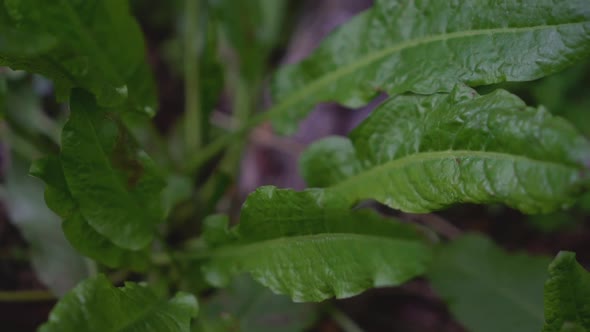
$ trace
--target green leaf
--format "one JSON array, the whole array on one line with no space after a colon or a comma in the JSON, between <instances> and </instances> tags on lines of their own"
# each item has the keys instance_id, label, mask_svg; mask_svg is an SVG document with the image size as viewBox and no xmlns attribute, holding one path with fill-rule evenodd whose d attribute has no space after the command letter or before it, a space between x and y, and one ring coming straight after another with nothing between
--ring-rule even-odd
<instances>
[{"instance_id":1,"label":"green leaf","mask_svg":"<svg viewBox=\"0 0 590 332\"><path fill-rule=\"evenodd\" d=\"M467 235L448 245L441 247L435 257L428 276L435 291L447 302L452 313L469 331L486 332L506 332L539 331L543 323L542 291L543 283L547 276L546 269L549 259L542 257L532 257L522 254L508 254L496 246L487 238L476 235Z\"/></svg>"},{"instance_id":2,"label":"green leaf","mask_svg":"<svg viewBox=\"0 0 590 332\"><path fill-rule=\"evenodd\" d=\"M130 15L127 1L115 0L94 0L88 1L60 0L50 4L43 0L5 0L0 5L0 65L44 75L54 81L60 97L67 97L72 87L81 87L95 94L100 105L105 106L114 106L127 102L133 110L153 116L157 104L154 84L150 69L145 61L143 37L140 28L134 18Z\"/></svg>"},{"instance_id":3,"label":"green leaf","mask_svg":"<svg viewBox=\"0 0 590 332\"><path fill-rule=\"evenodd\" d=\"M45 192L45 201L48 207L62 218L62 229L69 242L82 254L110 267L126 266L138 270L144 270L148 264L148 254L147 250L133 251L117 246L106 237L95 231L87 222L70 193L62 170L60 161L58 157L48 157L35 161L31 167L31 175L39 178L47 184Z\"/></svg>"},{"instance_id":4,"label":"green leaf","mask_svg":"<svg viewBox=\"0 0 590 332\"><path fill-rule=\"evenodd\" d=\"M590 331L590 273L577 263L575 258L575 254L571 252L560 252L555 259L549 266L549 278L545 284L545 325L542 332L577 331L583 332Z\"/></svg>"},{"instance_id":5,"label":"green leaf","mask_svg":"<svg viewBox=\"0 0 590 332\"><path fill-rule=\"evenodd\" d=\"M554 73L590 55L590 3L586 0L525 0L498 2L488 0L420 1L377 0L372 8L360 14L331 34L308 59L280 70L274 78L273 87L274 101L281 105L276 115L274 126L281 132L293 132L298 121L306 115L314 104L323 101L335 101L351 107L358 107L365 104L379 93L398 94L406 92L429 94L450 90L459 82L474 86L511 81L529 81Z\"/></svg>"},{"instance_id":6,"label":"green leaf","mask_svg":"<svg viewBox=\"0 0 590 332\"><path fill-rule=\"evenodd\" d=\"M320 301L334 296L341 298L352 296L372 287L397 285L423 273L430 257L430 250L416 230L408 225L389 221L368 210L351 211L345 201L320 189L297 192L289 190L280 190L273 187L262 187L250 195L243 207L239 225L226 233L225 240L219 231L204 233L223 245L211 248L204 270L207 278L213 285L220 286L227 284L231 276L248 271L255 279L276 293L289 295L295 301Z\"/></svg>"},{"instance_id":7,"label":"green leaf","mask_svg":"<svg viewBox=\"0 0 590 332\"><path fill-rule=\"evenodd\" d=\"M0 191L0 198L7 209L10 222L18 228L30 247L31 264L38 278L55 294L59 296L63 295L80 281L87 277L89 272L85 261L67 242L59 226L59 221L43 203L43 186L39 181L27 176L26 171L28 165L23 159L15 154L12 154L12 164L5 175L4 184Z\"/></svg>"},{"instance_id":8,"label":"green leaf","mask_svg":"<svg viewBox=\"0 0 590 332\"><path fill-rule=\"evenodd\" d=\"M279 38L287 4L286 0L256 0L244 1L222 0L210 0L209 2L214 16L217 20L220 31L226 42L232 47L239 57L238 69L242 77L251 82L259 80L267 64L267 58Z\"/></svg>"},{"instance_id":9,"label":"green leaf","mask_svg":"<svg viewBox=\"0 0 590 332\"><path fill-rule=\"evenodd\" d=\"M527 213L549 212L573 204L588 179L588 167L590 159L590 143L563 119L552 116L542 108L536 109L528 107L519 98L502 90L480 97L473 90L459 86L450 94L439 94L431 96L399 96L387 100L350 134L351 144L342 139L332 138L315 143L301 158L302 174L310 186L330 186L329 189L347 197L351 203L366 199L375 199L391 207L410 212L426 212L442 209L456 203L503 203Z\"/></svg>"},{"instance_id":10,"label":"green leaf","mask_svg":"<svg viewBox=\"0 0 590 332\"><path fill-rule=\"evenodd\" d=\"M216 294L202 306L200 315L196 327L193 331L208 332L235 331L246 332L297 332L306 330L313 322L317 316L313 306L308 304L301 304L293 303L288 297L276 295L267 289L254 282L251 278L243 276L237 278L225 289Z\"/></svg>"},{"instance_id":11,"label":"green leaf","mask_svg":"<svg viewBox=\"0 0 590 332\"><path fill-rule=\"evenodd\" d=\"M39 332L76 332L80 331L91 332L114 332L118 331L157 332L190 332L190 319L196 315L198 308L195 296L185 293L179 293L172 299L168 301L160 300L149 288L130 282L126 282L124 287L118 288L113 287L104 275L99 276L86 280L77 286L60 301L50 314L49 321L40 328Z\"/></svg>"},{"instance_id":12,"label":"green leaf","mask_svg":"<svg viewBox=\"0 0 590 332\"><path fill-rule=\"evenodd\" d=\"M121 248L136 250L143 248L152 240L156 225L162 220L161 193L164 186L164 181L154 163L142 150L138 149L135 143L115 115L108 110L99 108L91 96L80 90L74 90L71 99L71 115L63 130L61 146L60 161L69 192L76 203L83 217L94 230Z\"/></svg>"}]
</instances>

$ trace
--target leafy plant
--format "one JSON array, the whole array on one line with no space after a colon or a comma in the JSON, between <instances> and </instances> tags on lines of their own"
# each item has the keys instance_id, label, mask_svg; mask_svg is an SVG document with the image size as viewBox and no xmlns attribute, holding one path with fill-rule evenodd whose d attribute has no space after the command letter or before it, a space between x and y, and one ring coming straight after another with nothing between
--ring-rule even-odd
<instances>
[{"instance_id":1,"label":"leafy plant","mask_svg":"<svg viewBox=\"0 0 590 332\"><path fill-rule=\"evenodd\" d=\"M57 99L67 104L68 119L43 115L37 106L27 117L43 117L43 125L30 125L10 102L17 80L2 70L0 107L8 129L2 135L22 161L14 162L4 187L12 218L33 248L46 248L45 235L56 232L45 206L28 219L14 213L21 204L36 204L39 195L19 195L19 190L39 191L39 183L22 182L23 163L30 163L30 174L45 183L45 204L61 218L60 250L48 251L50 261L60 254L71 256L70 279L87 278L62 297L40 331L160 331L301 330L310 325L312 307L291 304L354 296L374 287L399 286L417 277L426 277L458 321L471 331L535 331L582 331L590 330L588 275L569 252L560 254L550 266L545 289L545 315L542 300L548 258L506 253L483 236L467 235L443 244L447 235L433 224L419 225L401 220L410 213L431 213L463 203L498 204L529 214L550 213L570 208L586 193L590 182L590 142L562 109L551 115L545 106L560 108L561 96L545 96L553 81L517 85L556 73L590 56L590 2L586 0L515 0L499 2L483 0L423 1L376 0L374 5L334 31L306 60L271 71L268 57L281 41L280 25L289 5L286 1L186 1L180 40L176 35L168 42L168 59L182 59L185 84L184 126L174 125L170 135L153 127L158 101L143 36L126 0L87 1L61 0L51 4L37 0L5 0L0 2L0 65L50 78ZM332 136L313 143L300 155L300 171L310 188L300 191L264 185L248 196L235 219L230 208L214 214L236 180L245 139L256 126L270 119L279 133L292 133L317 103L332 101L351 107L363 106L382 93L388 97L346 137ZM233 117L223 129L209 124L224 81L233 102ZM280 326L256 321L262 306L242 309L257 298L290 323ZM54 285L51 269L45 269L31 256L40 277L58 297L66 290ZM268 75L275 105L265 112L256 114ZM530 106L515 93L530 86L544 106ZM276 297L265 290L245 291L250 280L235 276L247 274L274 293L290 297ZM399 219L384 215L373 209L377 203L402 212ZM204 315L196 320L197 297L201 299ZM33 222L46 222L47 231L36 232ZM570 75L553 82L575 82L578 78ZM223 313L226 296L237 298ZM230 285L227 291L207 292ZM283 310L299 314L280 315Z\"/></svg>"}]
</instances>

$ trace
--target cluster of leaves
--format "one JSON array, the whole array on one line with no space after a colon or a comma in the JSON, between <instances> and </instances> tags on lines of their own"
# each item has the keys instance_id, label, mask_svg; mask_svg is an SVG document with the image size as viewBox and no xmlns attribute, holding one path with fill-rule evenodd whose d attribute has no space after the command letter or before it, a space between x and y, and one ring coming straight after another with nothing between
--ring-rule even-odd
<instances>
[{"instance_id":1,"label":"cluster of leaves","mask_svg":"<svg viewBox=\"0 0 590 332\"><path fill-rule=\"evenodd\" d=\"M551 212L574 205L589 185L590 142L573 124L541 107L532 107L507 90L475 91L478 86L534 80L560 71L590 55L590 3L586 0L516 0L499 3L484 0L428 1L377 0L373 6L336 30L305 61L282 68L272 75L273 108L250 120L265 74L267 59L277 38L285 1L264 0L235 2L227 0L212 0L200 4L208 20L199 27L197 47L185 44L186 83L204 96L221 88L215 77L228 77L236 102L237 130L232 134L206 131L207 123L196 122L197 139L185 145L181 166L156 151L151 158L141 133L149 132L149 117L155 114L157 96L145 55L142 34L125 0L61 1L52 6L38 0L5 0L0 3L0 65L42 75L52 80L58 99L67 103L70 114L59 134L59 152L37 159L29 171L45 183L45 203L60 217L64 236L76 251L99 265L103 273L115 268L145 276L152 288L131 281L116 289L103 274L88 277L61 299L41 331L175 331L232 329L236 323L246 330L264 330L239 308L229 310L238 318L216 319L222 296L209 302L205 316L190 325L197 311L196 296L180 291L168 301L161 298L180 288L194 293L208 287L225 287L244 272L277 294L285 294L298 303L353 296L371 287L396 286L418 276L427 276L457 319L472 331L590 331L590 275L576 263L573 253L561 253L550 265L547 258L507 254L482 236L468 235L444 245L435 241L428 230L384 216L359 204L370 199L404 212L427 213L461 203L502 204L530 214ZM347 137L330 137L312 144L300 158L301 173L311 189L300 191L263 186L250 195L242 207L238 225L231 227L227 215L201 216L202 234L179 248L168 248L167 237L176 227L173 216L183 200L206 202L208 212L220 196L215 188L224 175L235 172L242 144L228 148L203 190L194 193L193 176L202 164L261 122L270 119L278 132L293 133L299 121L319 102L335 101L354 108L365 104L381 92L390 96ZM196 118L208 119L214 106L211 98L187 99L185 137L194 138L190 126ZM239 283L229 289L245 298L256 297L290 308L287 298L247 293ZM238 55L225 69L215 58L218 42ZM299 306L292 318L300 330L308 320L307 309ZM191 15L187 13L184 35L192 36ZM490 300L485 309L477 305L483 297ZM83 270L78 280L96 272ZM162 272L161 264L169 264L169 272ZM547 266L544 307L542 298ZM6 110L6 119L18 119ZM43 211L35 218L48 218ZM17 191L19 184L5 189Z\"/></svg>"}]
</instances>

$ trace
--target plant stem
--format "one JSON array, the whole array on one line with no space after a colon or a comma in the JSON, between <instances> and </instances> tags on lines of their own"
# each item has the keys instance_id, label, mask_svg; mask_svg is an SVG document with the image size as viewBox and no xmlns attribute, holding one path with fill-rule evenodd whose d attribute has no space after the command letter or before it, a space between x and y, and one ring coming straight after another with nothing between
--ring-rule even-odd
<instances>
[{"instance_id":1,"label":"plant stem","mask_svg":"<svg viewBox=\"0 0 590 332\"><path fill-rule=\"evenodd\" d=\"M363 330L349 317L336 308L332 306L329 311L333 320L341 327L343 331L348 332L363 332Z\"/></svg>"},{"instance_id":2,"label":"plant stem","mask_svg":"<svg viewBox=\"0 0 590 332\"><path fill-rule=\"evenodd\" d=\"M44 290L26 290L24 291L0 291L0 302L36 302L53 300L57 298L51 292Z\"/></svg>"},{"instance_id":3,"label":"plant stem","mask_svg":"<svg viewBox=\"0 0 590 332\"><path fill-rule=\"evenodd\" d=\"M189 155L195 153L200 147L202 143L202 130L203 122L201 117L199 77L199 49L201 42L201 32L199 28L200 4L200 0L185 0L185 13L186 15L184 37L184 59L185 81L185 114L184 129L186 148Z\"/></svg>"},{"instance_id":4,"label":"plant stem","mask_svg":"<svg viewBox=\"0 0 590 332\"><path fill-rule=\"evenodd\" d=\"M194 154L192 158L188 160L186 172L193 174L197 172L201 166L234 141L241 138L246 135L249 131L265 121L270 117L272 109L268 111L257 115L250 118L250 120L235 131L222 136L202 149L198 154Z\"/></svg>"}]
</instances>

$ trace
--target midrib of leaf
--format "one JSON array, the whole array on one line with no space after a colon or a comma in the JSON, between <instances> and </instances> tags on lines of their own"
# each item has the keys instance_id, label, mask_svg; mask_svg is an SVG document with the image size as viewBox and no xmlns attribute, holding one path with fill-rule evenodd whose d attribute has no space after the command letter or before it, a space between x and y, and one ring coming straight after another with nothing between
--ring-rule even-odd
<instances>
[{"instance_id":1,"label":"midrib of leaf","mask_svg":"<svg viewBox=\"0 0 590 332\"><path fill-rule=\"evenodd\" d=\"M539 314L531 304L525 301L523 301L510 290L510 289L497 285L485 278L485 276L467 267L463 264L457 264L457 262L452 262L453 265L466 274L479 280L480 284L486 286L494 292L503 296L514 303L535 319L540 321L542 325L544 321L544 313Z\"/></svg>"},{"instance_id":2,"label":"midrib of leaf","mask_svg":"<svg viewBox=\"0 0 590 332\"><path fill-rule=\"evenodd\" d=\"M403 168L416 163L421 163L425 161L466 157L494 160L521 161L532 163L540 163L545 164L549 167L558 168L562 168L568 170L575 170L573 166L568 166L554 162L542 160L538 160L522 156L505 153L480 151L458 150L450 150L446 151L424 152L414 154L390 161L373 167L348 178L330 188L340 192L346 192L346 190L339 190L339 189L357 186L359 182L362 183L366 181L365 178L371 178L374 174L378 174L382 171Z\"/></svg>"},{"instance_id":3,"label":"midrib of leaf","mask_svg":"<svg viewBox=\"0 0 590 332\"><path fill-rule=\"evenodd\" d=\"M568 23L549 25L542 25L530 27L506 28L482 29L471 30L454 32L446 34L434 35L421 37L413 40L403 41L377 52L371 53L355 62L342 66L335 70L312 82L288 97L273 110L272 113L280 113L285 109L287 109L298 103L309 94L313 94L314 91L335 81L361 68L397 52L426 44L442 41L467 37L483 35L489 35L507 33L515 33L570 26L590 23L590 21L581 21L583 22Z\"/></svg>"},{"instance_id":4,"label":"midrib of leaf","mask_svg":"<svg viewBox=\"0 0 590 332\"><path fill-rule=\"evenodd\" d=\"M287 244L290 242L305 241L311 242L321 240L361 240L376 241L395 242L401 244L405 243L414 246L417 244L417 240L409 240L398 238L376 235L345 233L322 233L316 234L284 237L280 237L275 239L264 240L252 243L239 244L223 247L208 252L203 256L210 257L239 256L248 255L248 252L255 251L268 246Z\"/></svg>"},{"instance_id":5,"label":"midrib of leaf","mask_svg":"<svg viewBox=\"0 0 590 332\"><path fill-rule=\"evenodd\" d=\"M377 61L393 53L421 45L440 41L472 36L497 34L504 33L514 33L586 24L590 23L590 21L581 21L581 22L557 24L553 25L542 25L531 27L507 28L483 29L464 31L438 35L427 36L403 42L396 44L377 52L371 53L357 61L339 68L325 75L306 85L297 91L291 94L267 111L252 117L239 128L230 134L223 136L204 148L201 153L197 154L187 162L187 167L189 172L195 172L204 162L208 160L230 143L246 134L249 130L266 121L280 115L295 105L302 102L308 95L312 95L315 91L336 81L342 77L353 72L358 69Z\"/></svg>"}]
</instances>

